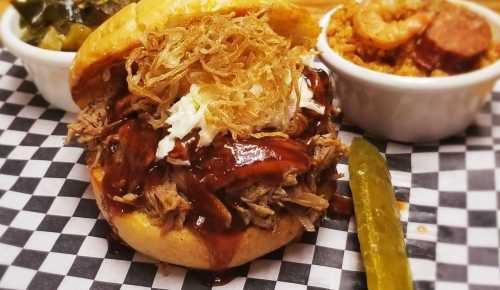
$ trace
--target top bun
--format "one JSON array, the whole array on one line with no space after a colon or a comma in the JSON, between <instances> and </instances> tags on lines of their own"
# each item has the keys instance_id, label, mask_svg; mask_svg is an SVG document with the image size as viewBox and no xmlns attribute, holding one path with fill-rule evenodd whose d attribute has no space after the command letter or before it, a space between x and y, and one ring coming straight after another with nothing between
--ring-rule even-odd
<instances>
[{"instance_id":1,"label":"top bun","mask_svg":"<svg viewBox=\"0 0 500 290\"><path fill-rule=\"evenodd\" d=\"M71 68L70 81L71 92L76 103L81 107L85 106L96 97L105 93L111 82L103 82L103 72L115 63L121 61L133 49L139 46L147 33L161 30L170 27L180 26L195 18L207 15L235 12L239 15L268 8L269 24L275 32L290 39L293 45L302 45L308 48L314 47L319 33L319 28L315 19L304 9L298 7L285 0L207 0L203 1L195 0L143 0L137 3L129 4L101 25L88 37L79 50Z\"/></svg>"}]
</instances>

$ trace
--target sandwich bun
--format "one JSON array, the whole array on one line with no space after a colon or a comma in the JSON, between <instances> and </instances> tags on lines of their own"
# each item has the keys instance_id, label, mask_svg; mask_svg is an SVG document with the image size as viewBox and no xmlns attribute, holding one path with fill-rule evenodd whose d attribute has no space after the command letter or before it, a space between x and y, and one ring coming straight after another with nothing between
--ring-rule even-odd
<instances>
[{"instance_id":1,"label":"sandwich bun","mask_svg":"<svg viewBox=\"0 0 500 290\"><path fill-rule=\"evenodd\" d=\"M308 12L285 1L261 0L209 0L205 1L191 0L143 0L127 6L105 22L90 35L83 44L77 54L71 69L70 84L74 100L82 108L96 98L106 93L116 83L104 81L106 73L115 64L120 64L132 49L140 46L147 33L185 24L194 18L214 14L234 12L238 15L267 8L271 28L277 33L290 39L292 44L304 46L309 49L314 47L319 30L317 23ZM165 230L154 224L146 214L140 211L133 211L114 215L106 205L103 189L104 167L89 162L90 176L97 203L104 217L122 240L136 250L161 261L193 268L214 270L241 265L283 246L299 236L303 232L303 227L296 217L286 214L280 214L275 230L266 230L250 225L239 234L238 243L234 245L234 252L224 265L217 265L217 254L196 231L187 226L180 229Z\"/></svg>"},{"instance_id":2,"label":"sandwich bun","mask_svg":"<svg viewBox=\"0 0 500 290\"><path fill-rule=\"evenodd\" d=\"M239 14L244 14L249 11L256 11L268 8L269 24L275 32L290 39L293 45L302 45L309 48L314 48L320 30L316 20L304 9L294 5L284 0L208 0L204 1L190 0L143 0L128 5L106 21L93 32L89 36L80 48L72 65L70 76L70 86L73 98L80 107L84 107L93 99L107 90L107 83L102 81L102 73L114 63L121 60L133 49L139 46L147 33L182 25L195 18L213 14L221 14L232 12Z\"/></svg>"},{"instance_id":3,"label":"sandwich bun","mask_svg":"<svg viewBox=\"0 0 500 290\"><path fill-rule=\"evenodd\" d=\"M93 167L91 171L91 181L94 191L97 204L103 215L121 239L134 249L149 256L164 262L199 269L218 270L217 261L214 261L214 255L204 239L188 226L178 230L163 231L161 227L154 225L145 213L137 211L124 214L114 215L110 214L103 204L102 181L105 171L100 167ZM226 261L224 268L236 267L275 250L287 244L303 232L303 226L296 218L290 215L281 215L274 231L262 229L254 226L247 227L239 236L236 248L230 249L235 252L230 261Z\"/></svg>"}]
</instances>

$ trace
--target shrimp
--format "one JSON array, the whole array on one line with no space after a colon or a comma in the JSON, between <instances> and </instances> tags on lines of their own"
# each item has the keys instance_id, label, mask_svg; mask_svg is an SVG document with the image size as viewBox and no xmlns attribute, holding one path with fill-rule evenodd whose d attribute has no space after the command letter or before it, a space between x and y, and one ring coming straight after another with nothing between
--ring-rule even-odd
<instances>
[{"instance_id":1,"label":"shrimp","mask_svg":"<svg viewBox=\"0 0 500 290\"><path fill-rule=\"evenodd\" d=\"M416 35L423 32L431 22L434 16L433 12L427 8L428 1L424 0L366 0L361 5L358 11L353 18L354 30L363 40L375 47L381 49L393 49L407 42Z\"/></svg>"}]
</instances>

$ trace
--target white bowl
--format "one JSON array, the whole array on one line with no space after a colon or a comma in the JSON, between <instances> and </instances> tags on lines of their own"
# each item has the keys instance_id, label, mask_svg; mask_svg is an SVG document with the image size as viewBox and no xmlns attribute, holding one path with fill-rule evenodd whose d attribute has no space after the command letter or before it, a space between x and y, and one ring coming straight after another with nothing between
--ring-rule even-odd
<instances>
[{"instance_id":1,"label":"white bowl","mask_svg":"<svg viewBox=\"0 0 500 290\"><path fill-rule=\"evenodd\" d=\"M20 39L21 30L19 26L20 16L12 6L7 9L2 17L0 24L0 32L4 45L11 53L20 58L33 80L42 96L51 104L57 107L70 112L78 112L79 108L74 102L71 95L69 85L69 72L71 64L75 56L75 52L62 52L43 49L33 46L24 42Z\"/></svg>"},{"instance_id":2,"label":"white bowl","mask_svg":"<svg viewBox=\"0 0 500 290\"><path fill-rule=\"evenodd\" d=\"M331 68L334 76L336 93L340 100L342 109L348 121L374 135L402 142L421 142L434 141L460 133L473 121L475 116L481 108L489 99L496 81L500 76L500 61L484 68L468 73L446 77L405 77L377 72L357 65L345 59L331 49L328 44L326 32L333 9L321 19L322 32L318 40L318 48L322 57ZM482 6L464 0L450 0L450 2L461 4L485 18L492 27L496 41L500 40L500 15Z\"/></svg>"}]
</instances>

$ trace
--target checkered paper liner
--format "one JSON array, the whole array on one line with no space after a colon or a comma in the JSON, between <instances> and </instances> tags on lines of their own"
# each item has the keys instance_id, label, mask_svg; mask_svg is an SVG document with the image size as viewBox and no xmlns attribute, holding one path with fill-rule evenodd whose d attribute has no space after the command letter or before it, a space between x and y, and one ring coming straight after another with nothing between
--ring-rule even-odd
<instances>
[{"instance_id":1,"label":"checkered paper liner","mask_svg":"<svg viewBox=\"0 0 500 290\"><path fill-rule=\"evenodd\" d=\"M99 214L88 179L88 173L79 147L63 145L67 125L75 116L49 106L38 93L19 60L4 50L0 51L0 288L35 289L207 289L194 272L181 267L163 265L124 246L118 251L108 245L109 227ZM407 248L416 289L489 290L500 289L499 231L500 209L500 119L500 94L496 94L477 119L476 124L463 135L439 143L414 146L372 140L387 158L401 211L401 219L407 239ZM324 218L317 232L304 234L301 240L267 255L243 267L241 276L237 277L228 284L214 289L298 289L367 289L353 217ZM364 132L343 124L339 136L347 143ZM349 193L346 175L339 183L339 191ZM347 173L346 163L339 165L339 171Z\"/></svg>"}]
</instances>

